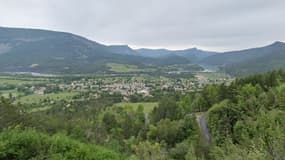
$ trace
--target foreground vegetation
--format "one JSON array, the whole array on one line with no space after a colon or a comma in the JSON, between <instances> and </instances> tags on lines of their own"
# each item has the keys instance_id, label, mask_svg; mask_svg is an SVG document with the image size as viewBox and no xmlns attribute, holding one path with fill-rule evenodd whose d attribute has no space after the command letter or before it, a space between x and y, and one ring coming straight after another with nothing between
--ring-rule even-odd
<instances>
[{"instance_id":1,"label":"foreground vegetation","mask_svg":"<svg viewBox=\"0 0 285 160\"><path fill-rule=\"evenodd\" d=\"M274 71L261 75L254 75L249 77L238 79L229 84L210 84L200 90L184 93L171 90L169 92L161 91L153 96L152 102L129 103L122 103L122 97L118 94L109 95L104 93L97 99L87 98L81 101L77 100L71 101L62 100L54 102L51 108L30 112L26 112L22 105L12 104L13 99L1 99L0 106L0 159L7 159L50 159L127 159L152 160L166 160L170 159L185 160L194 160L247 159L252 160L285 159L285 129L285 71ZM210 140L206 139L197 116L206 115L210 136ZM83 93L80 98L87 97Z\"/></svg>"},{"instance_id":2,"label":"foreground vegetation","mask_svg":"<svg viewBox=\"0 0 285 160\"><path fill-rule=\"evenodd\" d=\"M64 135L59 134L51 136L29 129L25 130L15 129L10 129L4 131L0 133L0 158L4 160L5 159L14 159L21 160L32 159L41 160L48 159L69 160L73 159L76 160L80 159L97 160L121 160L125 159L122 155L101 147L95 145L91 145L85 144L75 140L70 139Z\"/></svg>"}]
</instances>

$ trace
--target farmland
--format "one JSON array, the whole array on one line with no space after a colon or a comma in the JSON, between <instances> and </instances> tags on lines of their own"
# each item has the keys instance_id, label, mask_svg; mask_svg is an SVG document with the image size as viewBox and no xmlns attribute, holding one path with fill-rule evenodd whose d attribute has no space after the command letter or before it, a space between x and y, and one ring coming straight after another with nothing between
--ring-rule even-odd
<instances>
[{"instance_id":1,"label":"farmland","mask_svg":"<svg viewBox=\"0 0 285 160\"><path fill-rule=\"evenodd\" d=\"M192 76L187 78L183 77L179 78L179 77L174 78L161 76L151 76L146 74L132 75L118 75L114 76L110 75L59 75L46 76L39 74L23 74L21 73L17 74L0 74L0 95L11 100L14 104L19 103L23 105L26 109L30 110L43 108L48 109L56 103L62 101L68 102L77 101L83 101L86 99L96 99L107 96L120 96L120 101L113 106L132 106L135 110L139 105L143 106L146 113L150 112L157 104L157 97L163 96L160 94L169 94L173 91L184 93L202 88L205 85L210 82L199 80ZM202 76L206 79L215 79L217 83L221 83L225 81L230 81L230 79L224 79L224 77L220 75L207 75L207 73L196 74L198 78ZM115 66L118 64L110 64L122 72L137 71L140 69L135 66Z\"/></svg>"}]
</instances>

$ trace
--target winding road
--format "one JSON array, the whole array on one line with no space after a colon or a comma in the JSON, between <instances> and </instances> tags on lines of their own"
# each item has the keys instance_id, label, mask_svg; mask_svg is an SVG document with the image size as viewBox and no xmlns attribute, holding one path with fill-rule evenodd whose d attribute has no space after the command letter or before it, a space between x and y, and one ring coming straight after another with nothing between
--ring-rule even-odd
<instances>
[{"instance_id":1,"label":"winding road","mask_svg":"<svg viewBox=\"0 0 285 160\"><path fill-rule=\"evenodd\" d=\"M200 130L204 138L208 145L211 144L211 135L207 126L207 122L205 113L197 113L196 116L196 120L200 128Z\"/></svg>"}]
</instances>

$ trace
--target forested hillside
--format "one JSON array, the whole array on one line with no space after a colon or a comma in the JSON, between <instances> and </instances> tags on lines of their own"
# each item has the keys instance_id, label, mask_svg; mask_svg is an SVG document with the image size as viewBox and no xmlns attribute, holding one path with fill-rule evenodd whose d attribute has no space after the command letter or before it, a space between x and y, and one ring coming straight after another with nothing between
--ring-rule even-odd
<instances>
[{"instance_id":1,"label":"forested hillside","mask_svg":"<svg viewBox=\"0 0 285 160\"><path fill-rule=\"evenodd\" d=\"M238 76L245 76L258 73L264 73L269 71L281 69L285 69L285 43L281 42L275 42L267 46L256 48L249 49L238 51L234 51L217 54L205 58L200 62L209 65L219 66L221 70L233 75Z\"/></svg>"},{"instance_id":2,"label":"forested hillside","mask_svg":"<svg viewBox=\"0 0 285 160\"><path fill-rule=\"evenodd\" d=\"M107 46L74 34L69 33L35 29L9 28L0 27L0 72L42 72L59 73L104 73L110 71L108 64L113 63L125 65L133 65L141 70L150 68L150 67L154 68L167 65L190 64L190 60L177 55L169 55L160 59L161 58L155 58L145 57L132 53L136 51L126 46Z\"/></svg>"},{"instance_id":3,"label":"forested hillside","mask_svg":"<svg viewBox=\"0 0 285 160\"><path fill-rule=\"evenodd\" d=\"M26 112L21 104L10 104L14 100L1 98L0 109L0 159L93 159L97 160L114 159L165 160L169 159L186 160L207 159L212 160L229 159L266 160L273 159L280 160L285 158L285 110L285 72L280 70L271 72L261 75L253 75L245 78L237 79L229 85L222 84L208 85L204 89L182 95L177 92L161 93L151 99L159 101L158 105L148 112L144 111L144 103L135 108L128 106L113 106L114 103L120 102L120 95L107 95L95 100L87 99L83 101L74 101L70 103L63 100L55 104L51 109L34 112ZM197 121L201 115L205 115L206 121L210 134L210 139L205 139L205 133Z\"/></svg>"},{"instance_id":4,"label":"forested hillside","mask_svg":"<svg viewBox=\"0 0 285 160\"><path fill-rule=\"evenodd\" d=\"M104 45L77 35L69 33L35 29L9 28L0 27L0 72L27 72L72 73L112 73L116 72L112 69L112 64L119 65L128 70L136 73L161 71L161 68L165 67L178 65L183 66L191 64L194 67L182 71L191 72L199 71L203 69L200 65L210 66L221 70L235 76L244 76L256 73L262 73L279 69L285 69L285 44L282 42L276 42L267 46L237 51L225 52L221 53L202 50L195 48L180 50L154 49L133 49L126 45ZM122 72L127 71L123 69L117 72ZM179 68L174 71L179 71Z\"/></svg>"}]
</instances>

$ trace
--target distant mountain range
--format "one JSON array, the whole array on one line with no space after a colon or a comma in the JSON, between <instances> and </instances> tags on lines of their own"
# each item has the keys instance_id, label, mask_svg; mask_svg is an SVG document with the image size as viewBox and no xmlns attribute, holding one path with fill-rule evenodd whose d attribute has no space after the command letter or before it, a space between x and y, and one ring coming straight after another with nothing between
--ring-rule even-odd
<instances>
[{"instance_id":1,"label":"distant mountain range","mask_svg":"<svg viewBox=\"0 0 285 160\"><path fill-rule=\"evenodd\" d=\"M107 47L109 47L109 51L120 54L127 55L136 55L144 57L156 58L172 56L178 56L186 58L192 62L197 62L209 56L216 54L217 52L204 51L196 48L192 48L183 50L177 50L157 49L148 49L144 48L140 49L136 49L136 50L131 48L127 45L111 45Z\"/></svg>"},{"instance_id":2,"label":"distant mountain range","mask_svg":"<svg viewBox=\"0 0 285 160\"><path fill-rule=\"evenodd\" d=\"M132 52L137 52L125 46L108 46L92 41L80 36L69 33L32 29L1 28L0 29L0 71L7 71L11 72L18 71L56 72L73 73L91 73L108 71L106 63L114 63L136 65L140 67L144 67L150 65L161 65L184 64L190 63L190 61L184 58L174 55L170 55L167 57L163 57L163 61L158 58L143 57L137 54L132 54Z\"/></svg>"},{"instance_id":3,"label":"distant mountain range","mask_svg":"<svg viewBox=\"0 0 285 160\"><path fill-rule=\"evenodd\" d=\"M164 56L175 55L187 58L189 60L192 62L198 62L205 58L210 56L213 55L217 54L217 52L204 51L196 48L189 48L191 49L180 50L176 50L158 49L139 49L135 51L137 51L139 55L143 56L152 57L160 57Z\"/></svg>"},{"instance_id":4,"label":"distant mountain range","mask_svg":"<svg viewBox=\"0 0 285 160\"><path fill-rule=\"evenodd\" d=\"M135 65L141 68L152 66L162 66L182 64L203 64L218 67L229 73L236 75L244 75L252 73L268 71L274 69L285 68L285 44L281 42L276 42L270 45L263 47L244 50L221 53L201 50L196 48L192 48L183 50L151 49L133 49L126 45L113 45L107 46L70 33L33 29L8 28L0 27L0 71L4 72L25 71L47 72L70 73L90 73L105 72L109 70L107 63L114 63L131 65Z\"/></svg>"}]
</instances>

